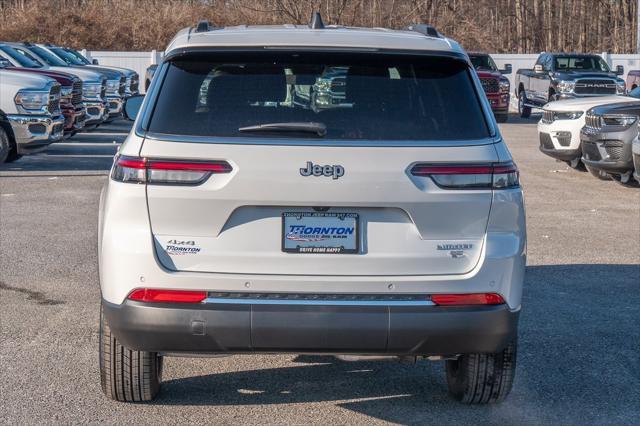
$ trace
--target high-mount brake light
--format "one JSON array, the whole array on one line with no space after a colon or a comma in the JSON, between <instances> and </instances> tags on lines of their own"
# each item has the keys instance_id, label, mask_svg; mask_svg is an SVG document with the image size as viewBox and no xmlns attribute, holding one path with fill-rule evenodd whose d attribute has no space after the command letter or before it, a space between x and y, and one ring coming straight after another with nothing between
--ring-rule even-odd
<instances>
[{"instance_id":1,"label":"high-mount brake light","mask_svg":"<svg viewBox=\"0 0 640 426\"><path fill-rule=\"evenodd\" d=\"M202 183L206 180L213 174L230 173L233 168L225 161L219 161L199 162L176 160L158 160L135 157L119 156L116 161L111 176L113 180L130 183L166 184L173 185L196 185Z\"/></svg>"},{"instance_id":2,"label":"high-mount brake light","mask_svg":"<svg viewBox=\"0 0 640 426\"><path fill-rule=\"evenodd\" d=\"M164 290L158 289L149 289L146 288L134 290L129 294L128 299L136 301L159 303L200 303L207 298L207 292L203 291Z\"/></svg>"},{"instance_id":3,"label":"high-mount brake light","mask_svg":"<svg viewBox=\"0 0 640 426\"><path fill-rule=\"evenodd\" d=\"M472 293L468 294L433 294L431 297L431 301L437 305L445 306L478 305L497 305L504 304L505 302L502 296L496 293Z\"/></svg>"},{"instance_id":4,"label":"high-mount brake light","mask_svg":"<svg viewBox=\"0 0 640 426\"><path fill-rule=\"evenodd\" d=\"M411 170L411 175L431 178L438 186L447 189L505 189L519 187L519 172L514 162L504 163L465 165L435 164L416 164Z\"/></svg>"}]
</instances>

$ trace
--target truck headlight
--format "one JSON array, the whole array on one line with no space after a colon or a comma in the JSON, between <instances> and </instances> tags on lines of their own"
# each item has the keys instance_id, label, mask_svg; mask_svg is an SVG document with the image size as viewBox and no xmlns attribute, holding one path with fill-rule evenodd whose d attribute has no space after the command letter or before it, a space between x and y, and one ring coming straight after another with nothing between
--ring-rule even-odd
<instances>
[{"instance_id":1,"label":"truck headlight","mask_svg":"<svg viewBox=\"0 0 640 426\"><path fill-rule=\"evenodd\" d=\"M24 90L20 90L16 95L14 99L15 104L20 106L24 109L33 111L42 109L48 105L49 99L49 92Z\"/></svg>"},{"instance_id":2,"label":"truck headlight","mask_svg":"<svg viewBox=\"0 0 640 426\"><path fill-rule=\"evenodd\" d=\"M604 124L608 126L613 126L627 128L629 127L637 121L638 117L634 116L622 116L604 115L603 120Z\"/></svg>"},{"instance_id":3,"label":"truck headlight","mask_svg":"<svg viewBox=\"0 0 640 426\"><path fill-rule=\"evenodd\" d=\"M508 79L501 79L499 82L499 89L501 94L509 93L510 85L510 83Z\"/></svg>"},{"instance_id":4,"label":"truck headlight","mask_svg":"<svg viewBox=\"0 0 640 426\"><path fill-rule=\"evenodd\" d=\"M73 88L70 86L65 86L61 88L61 98L67 100L65 101L69 101L71 100Z\"/></svg>"},{"instance_id":5,"label":"truck headlight","mask_svg":"<svg viewBox=\"0 0 640 426\"><path fill-rule=\"evenodd\" d=\"M621 80L617 80L616 83L616 93L624 95L626 92L626 85L625 81Z\"/></svg>"},{"instance_id":6,"label":"truck headlight","mask_svg":"<svg viewBox=\"0 0 640 426\"><path fill-rule=\"evenodd\" d=\"M554 112L554 118L557 120L574 120L579 118L583 115L583 111L571 111L567 112Z\"/></svg>"},{"instance_id":7,"label":"truck headlight","mask_svg":"<svg viewBox=\"0 0 640 426\"><path fill-rule=\"evenodd\" d=\"M563 81L565 80L558 82L558 90L562 93L569 93L574 91L575 87L575 81Z\"/></svg>"},{"instance_id":8,"label":"truck headlight","mask_svg":"<svg viewBox=\"0 0 640 426\"><path fill-rule=\"evenodd\" d=\"M102 87L101 83L84 83L83 86L83 93L84 97L89 98L96 98L100 97Z\"/></svg>"},{"instance_id":9,"label":"truck headlight","mask_svg":"<svg viewBox=\"0 0 640 426\"><path fill-rule=\"evenodd\" d=\"M120 80L107 80L106 85L106 89L108 93L114 93L119 91L120 84Z\"/></svg>"},{"instance_id":10,"label":"truck headlight","mask_svg":"<svg viewBox=\"0 0 640 426\"><path fill-rule=\"evenodd\" d=\"M318 90L325 91L329 91L331 87L331 81L326 79L321 79L316 82L316 86Z\"/></svg>"}]
</instances>

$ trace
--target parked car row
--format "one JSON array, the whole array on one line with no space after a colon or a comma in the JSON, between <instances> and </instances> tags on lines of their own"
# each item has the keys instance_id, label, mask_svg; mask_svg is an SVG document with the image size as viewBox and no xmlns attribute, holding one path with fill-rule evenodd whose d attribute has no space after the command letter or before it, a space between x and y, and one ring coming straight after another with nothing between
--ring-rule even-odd
<instances>
[{"instance_id":1,"label":"parked car row","mask_svg":"<svg viewBox=\"0 0 640 426\"><path fill-rule=\"evenodd\" d=\"M541 151L558 160L564 161L573 168L587 170L597 177L606 180L612 179L625 185L636 186L640 181L640 141L638 141L638 123L640 119L640 87L636 87L625 96L619 95L614 96L581 98L551 102L543 106L543 115L538 125ZM634 178L634 158L635 160L635 181Z\"/></svg>"},{"instance_id":2,"label":"parked car row","mask_svg":"<svg viewBox=\"0 0 640 426\"><path fill-rule=\"evenodd\" d=\"M138 93L139 76L136 72L123 68L98 66L96 60L90 61L79 52L73 49L47 44L0 42L0 163L14 161L22 155L40 151L51 143L73 135L82 130L88 130L122 117L122 110L125 99Z\"/></svg>"}]
</instances>

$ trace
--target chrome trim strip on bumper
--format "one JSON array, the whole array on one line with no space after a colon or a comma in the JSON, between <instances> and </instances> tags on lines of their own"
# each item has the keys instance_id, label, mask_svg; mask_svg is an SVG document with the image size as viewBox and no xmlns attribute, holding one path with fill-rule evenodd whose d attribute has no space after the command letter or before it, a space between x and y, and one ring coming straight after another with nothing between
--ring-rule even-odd
<instances>
[{"instance_id":1,"label":"chrome trim strip on bumper","mask_svg":"<svg viewBox=\"0 0 640 426\"><path fill-rule=\"evenodd\" d=\"M215 298L211 297L204 300L202 303L207 304L228 304L251 305L304 305L327 306L437 306L432 301L428 300L316 300L274 299L222 298Z\"/></svg>"}]
</instances>

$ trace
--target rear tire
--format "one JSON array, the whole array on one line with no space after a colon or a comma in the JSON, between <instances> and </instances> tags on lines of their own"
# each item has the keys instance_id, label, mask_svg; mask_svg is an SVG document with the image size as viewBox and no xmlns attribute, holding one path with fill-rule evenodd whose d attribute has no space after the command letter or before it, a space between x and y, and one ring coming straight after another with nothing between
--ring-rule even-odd
<instances>
[{"instance_id":1,"label":"rear tire","mask_svg":"<svg viewBox=\"0 0 640 426\"><path fill-rule=\"evenodd\" d=\"M101 385L105 395L113 400L123 402L140 402L153 400L159 392L162 374L163 358L155 352L135 351L122 346L112 334L101 307L99 343L99 358Z\"/></svg>"},{"instance_id":2,"label":"rear tire","mask_svg":"<svg viewBox=\"0 0 640 426\"><path fill-rule=\"evenodd\" d=\"M612 177L608 174L597 169L592 168L589 166L585 165L586 168L589 173L593 176L600 180L607 181L612 180Z\"/></svg>"},{"instance_id":3,"label":"rear tire","mask_svg":"<svg viewBox=\"0 0 640 426\"><path fill-rule=\"evenodd\" d=\"M531 107L529 107L525 105L528 101L524 90L519 91L518 107L519 113L521 118L529 118L531 114Z\"/></svg>"},{"instance_id":4,"label":"rear tire","mask_svg":"<svg viewBox=\"0 0 640 426\"><path fill-rule=\"evenodd\" d=\"M453 398L465 404L483 404L500 402L504 400L511 390L515 374L517 341L515 340L503 350L497 353L481 354L463 354L456 360L446 361L446 372L449 391Z\"/></svg>"}]
</instances>

